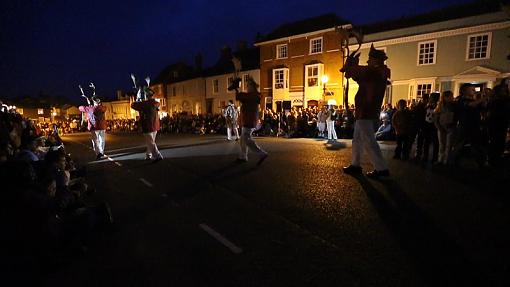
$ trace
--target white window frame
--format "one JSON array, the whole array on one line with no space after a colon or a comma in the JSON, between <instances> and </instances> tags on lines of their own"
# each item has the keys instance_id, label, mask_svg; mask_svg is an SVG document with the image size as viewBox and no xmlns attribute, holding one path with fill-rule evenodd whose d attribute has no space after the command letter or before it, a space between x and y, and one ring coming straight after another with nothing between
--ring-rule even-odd
<instances>
[{"instance_id":1,"label":"white window frame","mask_svg":"<svg viewBox=\"0 0 510 287\"><path fill-rule=\"evenodd\" d=\"M492 32L486 32L484 33L472 34L467 36L466 49L466 61L473 61L486 59L490 59L491 46L492 40ZM482 36L487 36L487 48L485 57L481 58L470 58L470 40L473 38L479 37Z\"/></svg>"},{"instance_id":2,"label":"white window frame","mask_svg":"<svg viewBox=\"0 0 510 287\"><path fill-rule=\"evenodd\" d=\"M306 65L305 68L305 87L318 87L322 86L322 77L324 73L324 64L313 64L311 65ZM317 68L317 75L315 76L310 76L309 73L309 68ZM310 86L309 83L309 79L313 77L313 78L317 78L316 85Z\"/></svg>"},{"instance_id":3,"label":"white window frame","mask_svg":"<svg viewBox=\"0 0 510 287\"><path fill-rule=\"evenodd\" d=\"M417 66L423 66L432 65L436 64L437 50L437 40L433 40L429 41L419 42L417 45ZM420 55L422 55L421 51L422 49L422 45L426 45L428 44L433 44L433 53L427 52L423 53L424 56L432 54L432 62L430 63L420 63ZM425 46L423 49L426 49ZM430 50L430 45L429 48Z\"/></svg>"},{"instance_id":4,"label":"white window frame","mask_svg":"<svg viewBox=\"0 0 510 287\"><path fill-rule=\"evenodd\" d=\"M273 82L273 90L279 90L288 89L289 87L289 69L287 68L282 68L278 69L274 69L273 72L273 78L272 76ZM281 74L281 83L277 80L276 76L277 74Z\"/></svg>"},{"instance_id":5,"label":"white window frame","mask_svg":"<svg viewBox=\"0 0 510 287\"><path fill-rule=\"evenodd\" d=\"M417 82L415 86L414 98L418 100L419 99L421 99L423 94L427 94L422 92L419 96L419 92L423 90L424 89L420 89L420 86L429 85L430 85L430 89L428 93L430 94L434 89L434 85L435 86L433 81L425 81L421 82Z\"/></svg>"},{"instance_id":6,"label":"white window frame","mask_svg":"<svg viewBox=\"0 0 510 287\"><path fill-rule=\"evenodd\" d=\"M227 93L232 93L236 92L234 90L230 91L229 92L228 88L232 82L233 82L235 77L234 76L231 76L227 77L227 89L226 87ZM238 88L241 88L241 82L239 82L239 84Z\"/></svg>"},{"instance_id":7,"label":"white window frame","mask_svg":"<svg viewBox=\"0 0 510 287\"><path fill-rule=\"evenodd\" d=\"M310 55L317 54L321 54L323 51L324 46L323 43L323 37L318 37L310 39L309 44L309 53ZM314 45L313 45L316 41L320 41L320 51L313 51L313 49Z\"/></svg>"},{"instance_id":8,"label":"white window frame","mask_svg":"<svg viewBox=\"0 0 510 287\"><path fill-rule=\"evenodd\" d=\"M218 94L219 92L219 80L217 79L213 79L212 82L212 93L214 94Z\"/></svg>"},{"instance_id":9,"label":"white window frame","mask_svg":"<svg viewBox=\"0 0 510 287\"><path fill-rule=\"evenodd\" d=\"M288 58L288 44L278 44L280 45L276 45L276 59L284 59ZM281 52L284 51L284 53Z\"/></svg>"}]
</instances>

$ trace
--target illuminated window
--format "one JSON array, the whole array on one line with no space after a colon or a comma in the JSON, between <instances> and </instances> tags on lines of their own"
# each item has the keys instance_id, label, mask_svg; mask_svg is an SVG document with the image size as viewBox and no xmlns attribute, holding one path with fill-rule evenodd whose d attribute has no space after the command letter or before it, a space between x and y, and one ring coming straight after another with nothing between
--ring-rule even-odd
<instances>
[{"instance_id":1,"label":"illuminated window","mask_svg":"<svg viewBox=\"0 0 510 287\"><path fill-rule=\"evenodd\" d=\"M417 84L417 92L416 97L417 99L421 99L424 94L430 94L430 93L432 89L432 83L425 83L423 84Z\"/></svg>"},{"instance_id":2,"label":"illuminated window","mask_svg":"<svg viewBox=\"0 0 510 287\"><path fill-rule=\"evenodd\" d=\"M322 53L322 44L323 38L321 37L317 38L315 38L310 40L310 54L313 54Z\"/></svg>"},{"instance_id":3,"label":"illuminated window","mask_svg":"<svg viewBox=\"0 0 510 287\"><path fill-rule=\"evenodd\" d=\"M309 65L305 67L306 71L305 70L306 83L307 87L315 87L319 86L319 80L323 73L323 64L317 64L313 65Z\"/></svg>"},{"instance_id":4,"label":"illuminated window","mask_svg":"<svg viewBox=\"0 0 510 287\"><path fill-rule=\"evenodd\" d=\"M16 111L21 115L23 115L23 109L21 108L16 108Z\"/></svg>"},{"instance_id":5,"label":"illuminated window","mask_svg":"<svg viewBox=\"0 0 510 287\"><path fill-rule=\"evenodd\" d=\"M437 41L433 40L435 41L431 41L418 43L418 65L426 65L435 64L436 60Z\"/></svg>"},{"instance_id":6,"label":"illuminated window","mask_svg":"<svg viewBox=\"0 0 510 287\"><path fill-rule=\"evenodd\" d=\"M276 45L276 58L278 59L287 58L288 56L288 45L286 44Z\"/></svg>"},{"instance_id":7,"label":"illuminated window","mask_svg":"<svg viewBox=\"0 0 510 287\"><path fill-rule=\"evenodd\" d=\"M43 115L44 114L44 110L42 109L38 109L37 111L38 115Z\"/></svg>"},{"instance_id":8,"label":"illuminated window","mask_svg":"<svg viewBox=\"0 0 510 287\"><path fill-rule=\"evenodd\" d=\"M289 69L285 68L283 69L277 69L273 70L273 88L276 89L288 89L288 84L289 72L288 74Z\"/></svg>"},{"instance_id":9,"label":"illuminated window","mask_svg":"<svg viewBox=\"0 0 510 287\"><path fill-rule=\"evenodd\" d=\"M486 59L490 58L491 38L491 33L485 33L483 34L470 35L468 38L467 49L467 59L469 60L482 59Z\"/></svg>"},{"instance_id":10,"label":"illuminated window","mask_svg":"<svg viewBox=\"0 0 510 287\"><path fill-rule=\"evenodd\" d=\"M214 79L216 80L213 80L213 93L215 93L215 94L219 92L219 83L218 79Z\"/></svg>"}]
</instances>

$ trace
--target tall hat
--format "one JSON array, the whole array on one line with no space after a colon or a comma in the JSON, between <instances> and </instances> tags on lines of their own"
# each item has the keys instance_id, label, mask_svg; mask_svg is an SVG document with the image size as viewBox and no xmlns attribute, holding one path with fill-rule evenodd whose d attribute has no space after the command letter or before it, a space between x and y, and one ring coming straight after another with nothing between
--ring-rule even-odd
<instances>
[{"instance_id":1,"label":"tall hat","mask_svg":"<svg viewBox=\"0 0 510 287\"><path fill-rule=\"evenodd\" d=\"M369 58L372 58L377 59L383 61L384 61L389 58L387 57L385 52L381 50L378 50L374 48L373 43L370 48L369 54Z\"/></svg>"}]
</instances>

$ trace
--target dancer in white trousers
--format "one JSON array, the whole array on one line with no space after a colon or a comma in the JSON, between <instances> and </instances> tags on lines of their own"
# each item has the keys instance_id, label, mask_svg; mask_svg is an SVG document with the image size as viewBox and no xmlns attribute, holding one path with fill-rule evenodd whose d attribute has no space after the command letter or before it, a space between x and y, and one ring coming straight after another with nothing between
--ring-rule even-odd
<instances>
[{"instance_id":1,"label":"dancer in white trousers","mask_svg":"<svg viewBox=\"0 0 510 287\"><path fill-rule=\"evenodd\" d=\"M88 129L91 134L91 140L93 149L96 155L97 160L101 159L104 155L105 143L105 132L107 124L105 117L105 115L107 108L100 103L100 99L96 97L94 91L94 96L91 98L92 104L88 98L83 95L87 100L89 105L85 106L79 106L80 111L86 114L88 125Z\"/></svg>"},{"instance_id":2,"label":"dancer in white trousers","mask_svg":"<svg viewBox=\"0 0 510 287\"><path fill-rule=\"evenodd\" d=\"M145 93L149 99L143 101L131 103L131 108L138 111L140 115L140 122L142 127L142 131L145 139L147 148L146 153L146 160L151 160L151 159L155 162L159 161L163 159L163 157L158 149L155 141L157 133L160 128L160 122L158 113L159 109L160 103L154 99L154 92L146 86Z\"/></svg>"},{"instance_id":3,"label":"dancer in white trousers","mask_svg":"<svg viewBox=\"0 0 510 287\"><path fill-rule=\"evenodd\" d=\"M328 137L328 141L335 141L337 140L337 136L335 128L336 110L332 107L327 111L326 126L327 124Z\"/></svg>"},{"instance_id":4,"label":"dancer in white trousers","mask_svg":"<svg viewBox=\"0 0 510 287\"><path fill-rule=\"evenodd\" d=\"M359 66L359 57L349 56L342 70L347 78L352 78L358 83L359 87L357 94L355 96L355 119L354 132L352 144L352 161L350 165L343 168L344 172L350 174L362 174L361 161L361 156L363 151L367 152L369 158L375 169L367 173L367 177L376 178L389 176L388 166L382 156L380 148L375 138L375 129L374 122L378 120L383 99L390 74L390 70L384 63L387 57L384 51L375 49L372 44L369 54L368 66Z\"/></svg>"},{"instance_id":5,"label":"dancer in white trousers","mask_svg":"<svg viewBox=\"0 0 510 287\"><path fill-rule=\"evenodd\" d=\"M258 154L259 158L257 165L260 165L268 156L267 152L266 152L257 145L252 137L252 133L257 125L258 119L260 99L260 94L257 89L257 84L250 76L247 82L247 92L240 92L236 94L236 99L241 102L241 111L240 116L242 129L240 143L240 153L237 162L248 162L248 149Z\"/></svg>"}]
</instances>

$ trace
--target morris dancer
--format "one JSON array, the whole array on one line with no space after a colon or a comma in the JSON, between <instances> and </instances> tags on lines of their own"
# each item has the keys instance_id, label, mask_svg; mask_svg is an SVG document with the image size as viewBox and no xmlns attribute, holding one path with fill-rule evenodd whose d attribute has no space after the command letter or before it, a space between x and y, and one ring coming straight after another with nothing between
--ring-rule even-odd
<instances>
[{"instance_id":1,"label":"morris dancer","mask_svg":"<svg viewBox=\"0 0 510 287\"><path fill-rule=\"evenodd\" d=\"M252 137L252 133L257 125L258 119L260 99L260 94L257 90L258 85L250 76L247 81L247 92L236 92L236 100L241 101L241 111L240 115L242 128L240 144L240 153L237 162L248 162L248 147L259 155L259 159L256 165L260 165L268 156L267 152L261 149L255 142Z\"/></svg>"},{"instance_id":2,"label":"morris dancer","mask_svg":"<svg viewBox=\"0 0 510 287\"><path fill-rule=\"evenodd\" d=\"M91 134L91 138L93 149L96 154L96 160L100 159L104 156L105 142L105 132L107 124L105 117L105 115L107 108L101 104L100 99L96 95L95 91L95 87L93 83L89 85L93 90L93 94L90 100L85 94L81 86L79 86L82 93L82 97L86 98L88 106L79 106L80 111L86 114L88 125L88 129Z\"/></svg>"},{"instance_id":3,"label":"morris dancer","mask_svg":"<svg viewBox=\"0 0 510 287\"><path fill-rule=\"evenodd\" d=\"M146 100L133 102L130 107L139 112L140 118L140 123L142 127L142 131L144 135L147 147L146 154L146 160L153 160L153 162L157 162L163 159L163 157L159 151L155 141L157 133L160 128L160 122L158 113L159 109L160 103L154 99L154 91L147 87L144 87L144 94L147 98Z\"/></svg>"},{"instance_id":4,"label":"morris dancer","mask_svg":"<svg viewBox=\"0 0 510 287\"><path fill-rule=\"evenodd\" d=\"M354 134L352 144L352 164L343 168L344 172L350 174L362 174L361 161L362 150L366 150L368 154L371 162L376 168L372 171L367 173L367 177L378 178L382 176L389 176L389 172L387 164L383 158L380 148L375 138L374 129L374 122L379 119L380 110L386 89L387 82L390 77L390 70L384 63L387 57L384 51L375 49L372 44L369 54L368 66L359 66L359 56L349 56L344 67L340 70L345 73L346 78L352 78L359 84L359 89L355 97L355 119Z\"/></svg>"}]
</instances>

